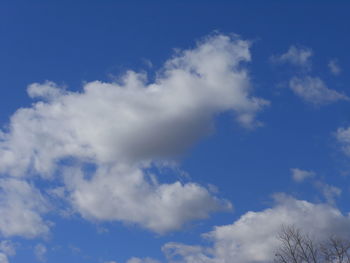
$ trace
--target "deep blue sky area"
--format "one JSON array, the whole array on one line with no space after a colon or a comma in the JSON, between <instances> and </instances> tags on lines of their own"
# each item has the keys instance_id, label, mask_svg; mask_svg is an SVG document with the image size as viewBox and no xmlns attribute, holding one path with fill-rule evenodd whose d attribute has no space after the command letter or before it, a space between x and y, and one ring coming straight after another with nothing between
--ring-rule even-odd
<instances>
[{"instance_id":1,"label":"deep blue sky area","mask_svg":"<svg viewBox=\"0 0 350 263\"><path fill-rule=\"evenodd\" d=\"M0 124L7 134L11 116L19 109L31 106L37 99L32 100L25 91L30 84L51 81L81 95L85 83L94 81L113 82L129 70L147 73L149 84L154 80L166 61L172 58L176 49L194 49L197 42L209 35L224 35L237 34L240 39L250 41L251 62L244 63L252 87L251 94L269 101L269 105L257 113L255 118L262 124L258 127L245 128L235 121L236 111L214 112L214 129L207 135L201 136L176 158L178 167L172 171L151 170L157 175L159 182L194 182L204 187L217 186L217 197L230 201L233 205L233 211L212 213L208 218L187 222L178 230L160 234L132 222L86 218L69 205L67 200L52 200L54 207L43 219L51 222L49 235L29 238L18 235L7 235L0 229L0 240L11 240L17 250L15 255L7 254L9 262L21 263L38 262L74 262L123 263L133 257L143 258L148 257L167 262L161 247L168 242L178 242L191 245L209 244L200 236L217 226L231 224L248 211L259 211L273 206L272 194L282 193L316 204L324 203L337 209L345 214L350 211L349 161L336 134L339 127L348 128L350 122L350 74L350 59L348 50L350 46L350 2L344 1L120 1L58 1L12 1L2 0L0 4ZM290 79L320 78L327 88L344 95L345 99L330 99L331 95L324 95L328 103L314 103L290 89ZM308 62L297 64L280 58L292 47L313 52ZM61 180L52 178L47 181L35 176L26 180L44 193L44 186L61 184ZM293 167L314 174L300 183L292 179ZM329 67L330 61L335 61L341 72L332 74ZM34 252L39 243L46 249L41 258ZM2 171L0 160L0 178L6 178L12 175ZM341 190L325 194L326 187ZM11 146L1 141L0 151ZM153 263L151 260L129 263ZM67 213L57 211L63 208ZM180 97L173 100L184 100Z\"/></svg>"}]
</instances>

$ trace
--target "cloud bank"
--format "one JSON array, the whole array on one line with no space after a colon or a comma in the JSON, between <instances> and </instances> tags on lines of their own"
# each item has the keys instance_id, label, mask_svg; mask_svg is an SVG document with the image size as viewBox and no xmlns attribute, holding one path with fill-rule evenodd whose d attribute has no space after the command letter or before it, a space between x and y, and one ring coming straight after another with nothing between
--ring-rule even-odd
<instances>
[{"instance_id":1,"label":"cloud bank","mask_svg":"<svg viewBox=\"0 0 350 263\"><path fill-rule=\"evenodd\" d=\"M258 212L248 212L242 216L233 224L215 227L214 230L202 236L212 242L212 246L189 245L178 243L168 243L163 246L163 251L167 257L168 262L173 262L193 263L197 262L208 263L228 263L235 259L235 262L246 263L258 262L263 263L272 262L276 249L280 245L277 237L282 225L293 225L300 228L312 237L320 241L325 239L332 235L346 238L350 233L350 218L344 215L337 209L327 204L316 204L301 200L298 200L283 194L275 195L275 205L271 208Z\"/></svg>"},{"instance_id":2,"label":"cloud bank","mask_svg":"<svg viewBox=\"0 0 350 263\"><path fill-rule=\"evenodd\" d=\"M49 230L42 217L47 210L45 202L39 201L41 194L32 184L28 184L28 180L39 178L60 185L61 197L85 218L92 220L114 220L133 223L160 233L178 229L188 221L205 218L212 212L230 209L232 204L216 197L203 186L190 182L159 183L156 175L151 175L146 171L158 162L163 164L182 153L202 137L211 133L214 128L213 119L220 113L231 112L239 124L245 127L253 127L259 124L254 116L269 103L265 100L251 95L252 89L245 63L250 61L249 42L236 37L217 34L203 39L192 49L176 52L157 73L154 81L150 83L144 73L128 71L116 82L93 81L85 84L81 92L71 92L52 82L30 84L27 91L30 97L36 100L31 107L18 109L13 115L8 126L0 132L0 174L4 179L2 185L4 189L11 183L27 189L28 196L23 197L23 193L7 193L1 197L0 204L7 204L1 208L4 214L15 213L14 203L28 212L26 217L16 217L16 223L4 221L0 224L0 232L4 235L21 235L29 237L45 233ZM22 227L9 228L12 223Z\"/></svg>"}]
</instances>

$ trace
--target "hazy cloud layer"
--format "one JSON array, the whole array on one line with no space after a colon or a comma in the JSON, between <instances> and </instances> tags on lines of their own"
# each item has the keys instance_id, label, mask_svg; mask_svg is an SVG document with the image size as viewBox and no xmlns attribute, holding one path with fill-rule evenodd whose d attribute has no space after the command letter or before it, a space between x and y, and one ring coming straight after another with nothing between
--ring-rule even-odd
<instances>
[{"instance_id":1,"label":"hazy cloud layer","mask_svg":"<svg viewBox=\"0 0 350 263\"><path fill-rule=\"evenodd\" d=\"M204 39L193 49L177 52L157 74L154 82L150 84L145 74L129 71L117 82L109 83L98 81L86 83L81 92L72 92L60 87L53 82L35 83L28 86L28 95L38 100L31 107L18 109L13 115L7 129L0 132L0 174L20 178L16 183L26 185L25 181L32 176L39 176L45 179L62 181L63 195L82 216L94 220L118 220L135 223L158 232L164 232L177 229L189 220L205 218L211 212L231 208L230 204L215 197L205 188L196 184L175 182L167 184L158 183L155 176L151 181L145 171L156 161L168 160L180 154L199 139L213 131L213 120L216 114L229 111L242 126L251 127L259 125L254 116L269 102L252 96L249 76L242 63L250 61L249 42L242 40L235 36L215 35ZM2 219L0 226L4 235L21 234L28 236L47 232L47 227L40 215L45 213L38 201L21 203L22 195L11 192L11 198L1 197L7 205L2 208L4 214L16 213L17 205L29 211L24 219L20 217L12 222ZM25 229L16 228L20 226L36 225L28 234ZM16 207L13 206L13 200L17 200ZM56 176L63 174L63 178Z\"/></svg>"}]
</instances>

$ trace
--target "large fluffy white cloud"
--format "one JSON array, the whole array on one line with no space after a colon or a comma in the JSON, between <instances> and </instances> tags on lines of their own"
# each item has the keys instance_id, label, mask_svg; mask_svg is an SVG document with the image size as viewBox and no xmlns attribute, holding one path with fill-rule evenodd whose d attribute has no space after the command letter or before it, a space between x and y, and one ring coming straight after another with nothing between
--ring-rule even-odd
<instances>
[{"instance_id":1,"label":"large fluffy white cloud","mask_svg":"<svg viewBox=\"0 0 350 263\"><path fill-rule=\"evenodd\" d=\"M215 227L214 230L203 235L214 244L210 247L185 245L180 243L168 243L164 245L163 250L169 262L178 262L193 263L197 262L208 263L226 263L234 261L241 263L265 263L273 261L274 255L279 243L277 236L283 225L293 225L301 229L316 240L323 240L333 235L345 238L350 236L350 219L348 215L344 215L337 209L327 204L316 204L301 200L298 200L282 194L275 196L276 204L271 208L258 212L248 212L242 216L233 224Z\"/></svg>"},{"instance_id":2,"label":"large fluffy white cloud","mask_svg":"<svg viewBox=\"0 0 350 263\"><path fill-rule=\"evenodd\" d=\"M251 95L251 86L248 74L244 67L244 63L250 61L249 43L236 36L214 35L201 40L193 49L177 52L156 75L155 80L150 83L145 74L129 71L117 82L110 83L98 81L86 83L81 92L72 92L60 87L53 82L35 83L28 87L29 96L37 100L31 107L19 109L13 115L7 128L0 132L0 175L26 179L32 176L39 176L48 180L61 180L64 188L65 199L70 201L73 207L85 217L98 220L117 220L136 223L158 232L162 232L177 229L188 220L204 218L211 212L230 208L230 204L217 198L205 188L196 184L175 182L167 184L162 184L148 179L146 169L155 163L171 159L184 151L200 138L213 131L213 120L217 114L229 111L242 126L251 127L259 124L255 119L256 114L269 102ZM84 168L87 164L94 166L96 170Z\"/></svg>"},{"instance_id":3,"label":"large fluffy white cloud","mask_svg":"<svg viewBox=\"0 0 350 263\"><path fill-rule=\"evenodd\" d=\"M31 170L42 175L51 174L57 160L70 156L101 163L132 162L150 160L157 158L171 157L181 152L199 138L211 131L213 117L218 113L231 110L239 122L246 126L254 125L254 116L267 102L263 100L250 96L250 82L246 71L242 68L241 63L250 60L249 42L220 35L206 39L194 49L180 52L167 62L153 83L148 83L145 75L131 71L127 72L119 83L105 83L98 81L85 84L82 93L73 93L62 90L51 82L30 85L28 89L29 96L45 100L36 103L30 108L20 109L12 116L8 132L1 134L0 154L1 158L0 172L16 175L26 174Z\"/></svg>"}]
</instances>

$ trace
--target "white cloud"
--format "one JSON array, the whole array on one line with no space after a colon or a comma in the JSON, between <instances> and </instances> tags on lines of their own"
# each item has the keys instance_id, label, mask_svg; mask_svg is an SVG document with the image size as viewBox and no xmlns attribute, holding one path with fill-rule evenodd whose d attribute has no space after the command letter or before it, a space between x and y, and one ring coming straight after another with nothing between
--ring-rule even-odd
<instances>
[{"instance_id":1,"label":"white cloud","mask_svg":"<svg viewBox=\"0 0 350 263\"><path fill-rule=\"evenodd\" d=\"M72 174L70 169L66 175L66 183L69 189L73 189L71 197L71 201L76 208L85 218L99 220L117 220L139 224L158 233L163 233L169 231L178 229L187 222L196 219L202 219L208 217L209 212L231 209L231 204L227 201L223 201L213 197L208 190L196 184L192 183L183 184L179 182L168 184L159 184L148 180L141 169L130 169L130 167L112 167L110 168L102 168L98 170L92 179L86 180L82 173L77 172Z\"/></svg>"},{"instance_id":2,"label":"white cloud","mask_svg":"<svg viewBox=\"0 0 350 263\"><path fill-rule=\"evenodd\" d=\"M14 236L23 236L29 238L31 238L47 234L49 229L48 223L42 219L41 214L47 212L48 208L48 204L43 198L39 191L35 190L31 185L24 181L12 178L3 179L3 177L0 181L0 234L5 237Z\"/></svg>"},{"instance_id":3,"label":"white cloud","mask_svg":"<svg viewBox=\"0 0 350 263\"><path fill-rule=\"evenodd\" d=\"M130 258L128 261L127 259L127 263L159 263L161 262L157 260L152 258L147 257L145 258L141 258L134 257Z\"/></svg>"},{"instance_id":4,"label":"white cloud","mask_svg":"<svg viewBox=\"0 0 350 263\"><path fill-rule=\"evenodd\" d=\"M213 243L212 247L197 246L193 246L177 243L169 243L164 245L163 251L167 257L169 262L178 262L193 263L197 262L208 263L228 263L235 259L235 262L246 263L273 262L274 253L279 244L277 237L282 225L293 225L300 228L317 240L322 240L332 235L343 237L350 235L350 218L342 214L338 209L326 204L315 204L305 201L299 200L283 195L275 195L276 203L274 207L258 212L248 212L231 225L218 226L211 232L203 235Z\"/></svg>"},{"instance_id":5,"label":"white cloud","mask_svg":"<svg viewBox=\"0 0 350 263\"><path fill-rule=\"evenodd\" d=\"M306 102L319 106L332 103L340 100L344 100L348 101L349 97L344 94L328 88L322 79L318 77L312 77L304 73L311 71L311 58L313 54L312 50L308 48L299 47L291 46L287 52L281 55L276 55L271 57L271 61L277 63L286 63L298 66L302 73L302 77L292 77L289 82L289 87L295 94L301 98ZM333 74L339 74L341 70L337 63L337 60L331 60L328 65L328 66Z\"/></svg>"},{"instance_id":6,"label":"white cloud","mask_svg":"<svg viewBox=\"0 0 350 263\"><path fill-rule=\"evenodd\" d=\"M14 243L9 240L4 240L0 242L0 263L9 263L8 257L10 256L14 256L16 253L16 247Z\"/></svg>"},{"instance_id":7,"label":"white cloud","mask_svg":"<svg viewBox=\"0 0 350 263\"><path fill-rule=\"evenodd\" d=\"M8 258L6 255L7 254L1 253L0 254L0 263L9 263Z\"/></svg>"},{"instance_id":8,"label":"white cloud","mask_svg":"<svg viewBox=\"0 0 350 263\"><path fill-rule=\"evenodd\" d=\"M157 232L177 229L188 220L204 218L211 212L228 208L227 203L220 201L205 188L192 183L153 184L147 177L145 169L157 161L168 160L180 154L199 139L213 131L213 120L216 115L223 112L232 112L238 122L245 127L251 127L258 124L254 116L269 102L252 96L249 76L242 63L250 61L249 42L240 39L236 36L215 35L206 38L193 49L177 52L157 74L154 83L149 83L145 74L128 71L117 84L96 81L85 84L82 92L70 92L60 88L55 83L49 82L42 84L34 83L27 88L30 97L39 99L32 107L19 109L12 117L7 130L0 132L0 174L26 178L32 175L39 175L45 179L54 178L63 163L66 168L64 172L68 198L76 209L85 217L100 220L118 220L140 224ZM79 175L87 163L96 165L97 173L92 172L84 179ZM165 213L173 214L173 218L169 217L158 218ZM99 197L100 193L105 197L104 201Z\"/></svg>"},{"instance_id":9,"label":"white cloud","mask_svg":"<svg viewBox=\"0 0 350 263\"><path fill-rule=\"evenodd\" d=\"M271 57L272 62L279 63L287 63L291 64L295 66L300 66L310 70L311 66L311 62L310 59L313 54L312 50L308 48L302 47L290 46L290 47L287 52L281 55L276 55Z\"/></svg>"},{"instance_id":10,"label":"white cloud","mask_svg":"<svg viewBox=\"0 0 350 263\"><path fill-rule=\"evenodd\" d=\"M250 86L248 73L241 67L241 62L250 61L249 46L248 42L219 35L200 43L195 49L181 52L167 62L154 83L147 84L145 75L129 71L123 78L121 83L105 83L98 81L87 83L81 93L62 93L53 83L32 84L29 89L30 96L40 95L51 99L48 103L39 101L30 108L20 109L12 116L8 133L1 133L0 154L0 172L14 175L25 175L32 171L45 175L52 174L56 161L69 156L100 163L131 162L171 157L181 152L198 139L212 130L213 126L212 119L219 112L232 111L241 124L247 126L255 125L254 115L268 103L264 100L250 96ZM57 88L57 92L50 91ZM52 93L57 95L52 98ZM34 86L36 91L32 91Z\"/></svg>"},{"instance_id":11,"label":"white cloud","mask_svg":"<svg viewBox=\"0 0 350 263\"><path fill-rule=\"evenodd\" d=\"M34 247L34 253L38 261L43 262L47 261L46 260L47 249L46 246L40 243L38 244Z\"/></svg>"},{"instance_id":12,"label":"white cloud","mask_svg":"<svg viewBox=\"0 0 350 263\"><path fill-rule=\"evenodd\" d=\"M344 94L338 92L334 90L328 88L324 82L318 77L313 77L307 76L302 78L294 77L290 80L289 85L290 89L298 96L302 98L306 102L316 105L323 105L335 102L340 100L344 100L348 101L349 97Z\"/></svg>"},{"instance_id":13,"label":"white cloud","mask_svg":"<svg viewBox=\"0 0 350 263\"><path fill-rule=\"evenodd\" d=\"M331 204L335 204L335 199L341 195L342 191L341 189L335 186L331 185L325 183L320 181L316 181L315 184L315 185L319 190L320 191L327 202L327 203Z\"/></svg>"},{"instance_id":14,"label":"white cloud","mask_svg":"<svg viewBox=\"0 0 350 263\"><path fill-rule=\"evenodd\" d=\"M338 128L335 134L337 140L340 144L341 148L346 155L350 156L350 127L345 128L343 127L339 128Z\"/></svg>"},{"instance_id":15,"label":"white cloud","mask_svg":"<svg viewBox=\"0 0 350 263\"><path fill-rule=\"evenodd\" d=\"M342 71L339 65L338 60L334 59L333 59L329 61L328 65L330 72L334 75L339 75L341 72Z\"/></svg>"},{"instance_id":16,"label":"white cloud","mask_svg":"<svg viewBox=\"0 0 350 263\"><path fill-rule=\"evenodd\" d=\"M313 184L320 192L324 198L326 202L332 205L336 204L335 203L335 199L341 195L342 191L341 189L332 185L330 185L319 180L315 180L314 179ZM305 179L315 177L315 172L296 168L292 168L294 169L291 169L292 177L294 181L299 183L304 181Z\"/></svg>"},{"instance_id":17,"label":"white cloud","mask_svg":"<svg viewBox=\"0 0 350 263\"><path fill-rule=\"evenodd\" d=\"M15 246L16 247L14 243L9 240L4 240L0 242L0 251L6 254L7 255L12 256L16 254L16 250Z\"/></svg>"},{"instance_id":18,"label":"white cloud","mask_svg":"<svg viewBox=\"0 0 350 263\"><path fill-rule=\"evenodd\" d=\"M28 86L27 91L29 97L34 98L41 98L47 100L53 100L58 97L63 95L66 93L65 90L59 87L55 83L50 81L47 81L43 84L34 83Z\"/></svg>"},{"instance_id":19,"label":"white cloud","mask_svg":"<svg viewBox=\"0 0 350 263\"><path fill-rule=\"evenodd\" d=\"M315 176L315 173L313 171L309 171L296 168L292 168L291 171L293 180L297 182L301 182L308 178Z\"/></svg>"}]
</instances>

